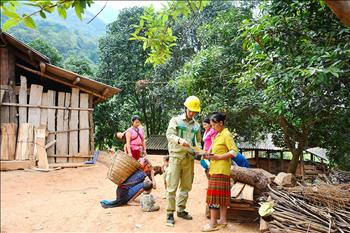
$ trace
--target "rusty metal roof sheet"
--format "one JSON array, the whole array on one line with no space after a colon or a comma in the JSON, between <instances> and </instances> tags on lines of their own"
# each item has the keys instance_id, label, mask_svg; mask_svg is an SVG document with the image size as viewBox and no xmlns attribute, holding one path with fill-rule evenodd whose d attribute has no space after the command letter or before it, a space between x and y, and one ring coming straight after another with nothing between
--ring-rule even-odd
<instances>
[{"instance_id":1,"label":"rusty metal roof sheet","mask_svg":"<svg viewBox=\"0 0 350 233\"><path fill-rule=\"evenodd\" d=\"M167 151L168 149L168 142L166 136L162 135L150 135L146 141L146 146L148 150L162 150Z\"/></svg>"}]
</instances>

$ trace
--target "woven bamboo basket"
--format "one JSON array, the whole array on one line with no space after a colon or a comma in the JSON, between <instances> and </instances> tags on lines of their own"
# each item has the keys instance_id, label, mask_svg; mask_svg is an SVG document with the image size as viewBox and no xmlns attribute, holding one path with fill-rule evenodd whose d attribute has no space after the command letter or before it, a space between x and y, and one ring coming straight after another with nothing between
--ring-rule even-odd
<instances>
[{"instance_id":1,"label":"woven bamboo basket","mask_svg":"<svg viewBox=\"0 0 350 233\"><path fill-rule=\"evenodd\" d=\"M140 163L133 158L129 156L122 151L118 150L112 161L108 171L107 176L111 181L118 185L120 185L132 174L138 169L140 168Z\"/></svg>"}]
</instances>

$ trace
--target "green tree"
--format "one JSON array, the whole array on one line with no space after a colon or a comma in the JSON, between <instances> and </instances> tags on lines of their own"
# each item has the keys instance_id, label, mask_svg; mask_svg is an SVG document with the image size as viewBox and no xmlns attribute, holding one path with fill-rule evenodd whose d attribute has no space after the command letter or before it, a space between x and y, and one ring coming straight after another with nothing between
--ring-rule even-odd
<instances>
[{"instance_id":1,"label":"green tree","mask_svg":"<svg viewBox=\"0 0 350 233\"><path fill-rule=\"evenodd\" d=\"M171 111L169 109L176 100L170 95L171 91L166 82L157 79L155 75L152 66L143 64L147 57L147 53L143 50L142 45L129 40L130 35L134 29L132 25L138 22L140 17L143 13L145 9L134 7L121 11L116 21L109 25L106 35L100 39L99 49L100 61L96 78L97 81L102 81L108 84L121 88L122 92L109 101L98 106L94 112L96 128L95 135L96 142L100 147L111 146L115 144L113 133L127 129L130 125L130 120L132 115L136 114L141 116L141 120L146 128L146 135L157 134L163 131L168 121L168 115Z\"/></svg>"},{"instance_id":2,"label":"green tree","mask_svg":"<svg viewBox=\"0 0 350 233\"><path fill-rule=\"evenodd\" d=\"M131 35L130 40L134 40L143 41L143 50L149 49L149 52L145 63L152 63L154 66L163 64L171 57L172 51L172 47L176 46L176 41L177 37L173 35L173 30L171 24L178 21L191 14L195 15L199 14L210 1L199 1L170 1L164 6L162 10L156 12L152 6L145 9L144 14L140 18L139 24L135 26L135 31Z\"/></svg>"},{"instance_id":3,"label":"green tree","mask_svg":"<svg viewBox=\"0 0 350 233\"><path fill-rule=\"evenodd\" d=\"M79 57L75 55L70 55L64 62L64 68L68 70L69 70L81 75L91 77L94 75L91 65L88 59L79 56Z\"/></svg>"},{"instance_id":4,"label":"green tree","mask_svg":"<svg viewBox=\"0 0 350 233\"><path fill-rule=\"evenodd\" d=\"M263 122L264 127L260 130L273 133L276 140L284 143L292 153L293 157L288 171L295 173L300 156L306 148L316 146L321 144L338 147L349 142L349 138L338 137L341 142L335 142L332 135L320 134L325 128L334 129L345 136L349 129L349 124L343 122L348 113L350 87L349 83L350 71L350 36L349 29L345 28L325 5L318 0L306 1L274 1L264 2L263 16L255 20L244 22L242 35L245 39L243 46L249 53L242 62L244 71L242 72L238 82L238 89L241 96L238 103L247 116L258 118ZM342 127L333 127L341 124Z\"/></svg>"},{"instance_id":5,"label":"green tree","mask_svg":"<svg viewBox=\"0 0 350 233\"><path fill-rule=\"evenodd\" d=\"M346 168L345 162L349 160L348 150L350 143L349 130L349 71L349 29L342 26L328 8L318 1L291 1L287 2L275 1L265 1L259 17L251 18L250 7L241 6L221 12L215 19L199 27L197 31L202 50L186 62L176 80L179 87L185 88L187 92L199 95L203 101L203 115L218 110L226 112L229 120L227 125L247 140L253 140L272 132L275 144L289 148L294 155L289 171L294 173L301 154L306 148L320 146L329 149L332 162L342 168Z\"/></svg>"},{"instance_id":6,"label":"green tree","mask_svg":"<svg viewBox=\"0 0 350 233\"><path fill-rule=\"evenodd\" d=\"M51 63L54 65L62 67L62 57L57 50L57 49L51 46L41 39L39 38L28 43L29 46L35 49L49 58Z\"/></svg>"}]
</instances>

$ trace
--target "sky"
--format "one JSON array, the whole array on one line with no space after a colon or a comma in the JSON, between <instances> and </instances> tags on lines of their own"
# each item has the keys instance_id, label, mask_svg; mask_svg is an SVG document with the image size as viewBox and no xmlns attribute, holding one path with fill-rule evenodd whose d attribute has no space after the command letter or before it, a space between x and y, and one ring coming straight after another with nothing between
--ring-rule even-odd
<instances>
[{"instance_id":1,"label":"sky","mask_svg":"<svg viewBox=\"0 0 350 233\"><path fill-rule=\"evenodd\" d=\"M131 1L133 0L125 1L113 1L109 0L108 2L107 0L107 7L112 8L119 10L124 9L122 8L127 8L135 6L139 6L140 7L145 6L149 6L153 4L153 6L156 8L154 9L158 9L162 8L162 4L164 4L167 2L165 1L153 1L149 0L139 1ZM104 5L106 1L95 1L95 5L96 4L103 6Z\"/></svg>"}]
</instances>

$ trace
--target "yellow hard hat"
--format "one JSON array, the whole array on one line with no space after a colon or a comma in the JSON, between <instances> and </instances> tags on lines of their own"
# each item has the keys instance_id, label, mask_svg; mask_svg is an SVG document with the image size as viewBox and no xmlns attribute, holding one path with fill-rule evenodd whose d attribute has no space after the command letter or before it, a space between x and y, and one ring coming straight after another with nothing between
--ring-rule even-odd
<instances>
[{"instance_id":1,"label":"yellow hard hat","mask_svg":"<svg viewBox=\"0 0 350 233\"><path fill-rule=\"evenodd\" d=\"M184 106L188 108L190 111L195 112L200 112L200 101L198 97L194 96L189 96L184 103Z\"/></svg>"}]
</instances>

